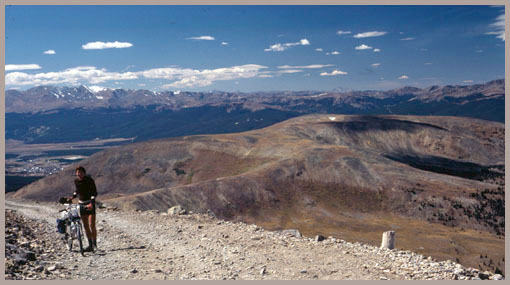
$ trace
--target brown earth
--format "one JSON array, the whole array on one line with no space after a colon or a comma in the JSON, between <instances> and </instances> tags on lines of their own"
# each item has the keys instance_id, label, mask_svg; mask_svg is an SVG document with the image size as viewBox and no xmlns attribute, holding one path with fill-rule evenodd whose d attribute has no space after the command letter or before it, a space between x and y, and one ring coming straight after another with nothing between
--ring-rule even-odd
<instances>
[{"instance_id":1,"label":"brown earth","mask_svg":"<svg viewBox=\"0 0 510 285\"><path fill-rule=\"evenodd\" d=\"M102 151L81 162L96 181L103 202L125 209L155 210L164 211L177 203L195 212L212 211L216 216L231 220L252 222L270 229L296 228L310 236L318 234L374 244L379 243L381 232L391 229L397 231L399 247L444 259L458 260L462 264L489 270L504 269L504 124L464 118L441 117L311 115L289 120L264 129L237 134L192 136L131 144ZM72 193L73 165L60 173L42 179L16 192L13 197L55 202L58 197Z\"/></svg>"}]
</instances>

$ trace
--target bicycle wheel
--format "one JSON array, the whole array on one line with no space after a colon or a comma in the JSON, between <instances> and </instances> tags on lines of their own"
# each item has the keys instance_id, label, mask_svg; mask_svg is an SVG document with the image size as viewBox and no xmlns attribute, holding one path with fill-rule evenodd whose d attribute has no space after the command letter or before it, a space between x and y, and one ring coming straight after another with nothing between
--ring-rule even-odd
<instances>
[{"instance_id":1,"label":"bicycle wheel","mask_svg":"<svg viewBox=\"0 0 510 285\"><path fill-rule=\"evenodd\" d=\"M76 227L78 243L79 243L80 251L81 255L84 255L84 252L82 240L82 229L81 222L76 222Z\"/></svg>"},{"instance_id":2,"label":"bicycle wheel","mask_svg":"<svg viewBox=\"0 0 510 285\"><path fill-rule=\"evenodd\" d=\"M72 251L73 241L72 233L71 224L68 224L67 226L66 233L64 237L64 240L69 251Z\"/></svg>"}]
</instances>

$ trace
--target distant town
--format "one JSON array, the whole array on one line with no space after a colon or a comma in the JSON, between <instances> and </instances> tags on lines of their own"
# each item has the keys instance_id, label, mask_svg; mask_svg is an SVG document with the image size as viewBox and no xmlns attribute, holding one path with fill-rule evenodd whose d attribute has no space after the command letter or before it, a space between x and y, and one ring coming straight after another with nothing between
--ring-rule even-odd
<instances>
[{"instance_id":1,"label":"distant town","mask_svg":"<svg viewBox=\"0 0 510 285\"><path fill-rule=\"evenodd\" d=\"M68 165L75 162L87 158L84 156L54 157L49 157L45 156L43 157L39 157L27 159L24 157L18 157L14 158L6 159L6 175L17 176L46 176L51 175L57 173L61 171Z\"/></svg>"}]
</instances>

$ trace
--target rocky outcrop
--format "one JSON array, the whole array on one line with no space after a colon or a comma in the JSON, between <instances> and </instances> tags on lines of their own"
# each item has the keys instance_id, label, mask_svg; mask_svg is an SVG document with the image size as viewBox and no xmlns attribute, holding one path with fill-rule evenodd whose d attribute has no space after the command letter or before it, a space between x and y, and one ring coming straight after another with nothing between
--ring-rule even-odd
<instances>
[{"instance_id":1,"label":"rocky outcrop","mask_svg":"<svg viewBox=\"0 0 510 285\"><path fill-rule=\"evenodd\" d=\"M52 228L49 224L29 219L12 210L5 210L5 280L29 280L52 279L65 279L71 276L71 271L62 265L63 260L61 255L64 250L64 243L60 241L56 232L56 227Z\"/></svg>"}]
</instances>

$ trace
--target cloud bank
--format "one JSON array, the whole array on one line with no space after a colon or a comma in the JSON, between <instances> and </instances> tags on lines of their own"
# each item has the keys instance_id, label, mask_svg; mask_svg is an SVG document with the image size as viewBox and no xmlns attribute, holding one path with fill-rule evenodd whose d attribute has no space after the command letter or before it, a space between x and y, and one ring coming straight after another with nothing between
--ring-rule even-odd
<instances>
[{"instance_id":1,"label":"cloud bank","mask_svg":"<svg viewBox=\"0 0 510 285\"><path fill-rule=\"evenodd\" d=\"M49 72L45 73L29 74L21 72L16 72L8 73L5 77L5 81L6 85L15 85L19 86L30 85L44 85L67 84L75 85L87 82L93 84L102 83L111 80L126 80L135 79L139 78L134 73L130 72L123 73L109 72L104 69L97 69L93 67L82 66L84 67L76 67L57 72Z\"/></svg>"},{"instance_id":2,"label":"cloud bank","mask_svg":"<svg viewBox=\"0 0 510 285\"><path fill-rule=\"evenodd\" d=\"M47 85L68 84L72 85L85 84L96 84L110 81L131 80L143 78L152 79L163 79L175 82L163 85L164 89L173 87L180 88L186 87L190 88L208 86L212 84L216 81L225 80L231 80L258 77L264 77L262 70L268 67L254 64L247 64L245 65L213 69L205 69L201 70L186 68L158 68L135 72L110 72L105 69L98 69L92 66L76 67L67 69L62 71L33 74L29 74L21 72L16 72L8 73L5 78L6 85L22 86L31 85Z\"/></svg>"},{"instance_id":3,"label":"cloud bank","mask_svg":"<svg viewBox=\"0 0 510 285\"><path fill-rule=\"evenodd\" d=\"M316 69L333 66L333 64L328 64L324 65L318 64L312 64L314 65L298 66L292 66L286 65L282 66L278 66L278 68L283 69Z\"/></svg>"},{"instance_id":4,"label":"cloud bank","mask_svg":"<svg viewBox=\"0 0 510 285\"><path fill-rule=\"evenodd\" d=\"M364 44L361 45L356 47L355 49L358 50L363 50L372 49L373 47L368 46Z\"/></svg>"},{"instance_id":5,"label":"cloud bank","mask_svg":"<svg viewBox=\"0 0 510 285\"><path fill-rule=\"evenodd\" d=\"M5 71L26 70L41 69L42 67L37 64L7 64L9 65L5 65Z\"/></svg>"},{"instance_id":6,"label":"cloud bank","mask_svg":"<svg viewBox=\"0 0 510 285\"><path fill-rule=\"evenodd\" d=\"M112 48L128 48L133 46L134 45L128 42L117 42L119 41L111 42L105 42L97 41L95 42L90 42L83 45L82 44L82 49L87 50L105 49Z\"/></svg>"},{"instance_id":7,"label":"cloud bank","mask_svg":"<svg viewBox=\"0 0 510 285\"><path fill-rule=\"evenodd\" d=\"M351 31L344 31L341 30L337 31L337 33L338 35L351 34Z\"/></svg>"},{"instance_id":8,"label":"cloud bank","mask_svg":"<svg viewBox=\"0 0 510 285\"><path fill-rule=\"evenodd\" d=\"M321 73L320 72L320 76L329 76L344 75L349 73L339 70L334 70L330 73L325 72Z\"/></svg>"},{"instance_id":9,"label":"cloud bank","mask_svg":"<svg viewBox=\"0 0 510 285\"><path fill-rule=\"evenodd\" d=\"M302 39L298 42L292 43L287 43L283 44L279 43L272 45L268 48L263 50L266 51L270 51L281 52L286 50L291 47L299 45L304 45L302 46L309 45L310 45L310 42L306 39Z\"/></svg>"},{"instance_id":10,"label":"cloud bank","mask_svg":"<svg viewBox=\"0 0 510 285\"><path fill-rule=\"evenodd\" d=\"M494 30L490 32L488 32L485 34L492 35L497 35L495 36L503 41L505 41L505 14L501 14L503 15L498 16L495 21L494 23L490 24L490 27Z\"/></svg>"},{"instance_id":11,"label":"cloud bank","mask_svg":"<svg viewBox=\"0 0 510 285\"><path fill-rule=\"evenodd\" d=\"M211 36L201 36L197 37L190 37L185 39L192 40L207 40L212 41L210 40L215 40L215 38Z\"/></svg>"},{"instance_id":12,"label":"cloud bank","mask_svg":"<svg viewBox=\"0 0 510 285\"><path fill-rule=\"evenodd\" d=\"M355 38L360 38L375 37L382 36L386 34L387 34L387 32L375 31L370 31L372 32L359 33L353 36Z\"/></svg>"}]
</instances>

